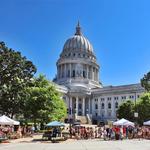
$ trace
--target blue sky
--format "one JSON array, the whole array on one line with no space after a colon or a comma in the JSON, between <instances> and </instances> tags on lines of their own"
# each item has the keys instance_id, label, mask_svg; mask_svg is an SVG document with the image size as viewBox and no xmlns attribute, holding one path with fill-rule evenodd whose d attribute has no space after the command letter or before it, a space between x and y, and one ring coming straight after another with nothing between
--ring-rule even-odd
<instances>
[{"instance_id":1,"label":"blue sky","mask_svg":"<svg viewBox=\"0 0 150 150\"><path fill-rule=\"evenodd\" d=\"M136 83L140 82L141 77L150 70L150 0L12 0L0 0L1 9L0 10L0 41L4 41L7 45L7 46L19 51L36 65L38 70L37 74L41 73L46 75L48 79L53 79L56 73L56 63L62 50L64 44L67 39L74 34L77 21L80 20L80 22L84 36L87 37L94 47L94 52L97 57L97 60L100 65L100 79L104 85L118 85Z\"/></svg>"}]
</instances>

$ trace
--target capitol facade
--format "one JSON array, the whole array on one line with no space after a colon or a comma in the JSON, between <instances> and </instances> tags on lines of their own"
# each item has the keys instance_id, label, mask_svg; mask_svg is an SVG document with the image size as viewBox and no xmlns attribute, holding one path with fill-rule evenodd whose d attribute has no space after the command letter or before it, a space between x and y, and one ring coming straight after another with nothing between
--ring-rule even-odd
<instances>
[{"instance_id":1,"label":"capitol facade","mask_svg":"<svg viewBox=\"0 0 150 150\"><path fill-rule=\"evenodd\" d=\"M99 64L97 63L97 59L94 53L93 47L87 38L83 36L80 25L78 23L75 34L73 36L66 40L63 49L57 62L57 73L56 77L54 81L58 90L63 94L63 98L67 106L68 110L68 119L79 120L83 123L94 123L105 122L110 120L114 121L117 117L116 111L117 111L119 105L129 99L135 103L136 101L144 91L140 84L134 84L118 86L103 86L99 78L99 74L100 68Z\"/></svg>"}]
</instances>

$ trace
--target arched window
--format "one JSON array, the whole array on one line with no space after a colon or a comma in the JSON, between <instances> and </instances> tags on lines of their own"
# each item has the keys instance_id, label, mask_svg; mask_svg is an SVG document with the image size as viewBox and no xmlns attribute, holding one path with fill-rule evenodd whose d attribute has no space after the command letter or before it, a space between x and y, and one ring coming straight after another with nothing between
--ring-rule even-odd
<instances>
[{"instance_id":1,"label":"arched window","mask_svg":"<svg viewBox=\"0 0 150 150\"><path fill-rule=\"evenodd\" d=\"M95 105L95 109L98 109L98 105L96 103Z\"/></svg>"},{"instance_id":2,"label":"arched window","mask_svg":"<svg viewBox=\"0 0 150 150\"><path fill-rule=\"evenodd\" d=\"M101 105L101 109L104 109L105 106L103 102Z\"/></svg>"},{"instance_id":3,"label":"arched window","mask_svg":"<svg viewBox=\"0 0 150 150\"><path fill-rule=\"evenodd\" d=\"M75 70L73 70L72 78L73 77L75 77Z\"/></svg>"},{"instance_id":4,"label":"arched window","mask_svg":"<svg viewBox=\"0 0 150 150\"><path fill-rule=\"evenodd\" d=\"M86 76L85 71L83 71L83 76L85 79Z\"/></svg>"},{"instance_id":5,"label":"arched window","mask_svg":"<svg viewBox=\"0 0 150 150\"><path fill-rule=\"evenodd\" d=\"M118 108L118 102L115 103L115 108Z\"/></svg>"},{"instance_id":6,"label":"arched window","mask_svg":"<svg viewBox=\"0 0 150 150\"><path fill-rule=\"evenodd\" d=\"M79 109L82 109L82 105L81 102L78 106Z\"/></svg>"},{"instance_id":7,"label":"arched window","mask_svg":"<svg viewBox=\"0 0 150 150\"><path fill-rule=\"evenodd\" d=\"M111 103L108 103L108 108L111 109Z\"/></svg>"}]
</instances>

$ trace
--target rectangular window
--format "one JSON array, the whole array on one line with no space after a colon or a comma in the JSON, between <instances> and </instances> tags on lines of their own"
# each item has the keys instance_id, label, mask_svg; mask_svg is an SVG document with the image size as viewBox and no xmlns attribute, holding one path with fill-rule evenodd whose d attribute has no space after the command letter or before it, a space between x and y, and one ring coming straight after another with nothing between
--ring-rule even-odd
<instances>
[{"instance_id":1,"label":"rectangular window","mask_svg":"<svg viewBox=\"0 0 150 150\"><path fill-rule=\"evenodd\" d=\"M95 109L98 109L98 105L96 103L95 105Z\"/></svg>"},{"instance_id":2,"label":"rectangular window","mask_svg":"<svg viewBox=\"0 0 150 150\"><path fill-rule=\"evenodd\" d=\"M107 100L111 100L111 97L108 97Z\"/></svg>"}]
</instances>

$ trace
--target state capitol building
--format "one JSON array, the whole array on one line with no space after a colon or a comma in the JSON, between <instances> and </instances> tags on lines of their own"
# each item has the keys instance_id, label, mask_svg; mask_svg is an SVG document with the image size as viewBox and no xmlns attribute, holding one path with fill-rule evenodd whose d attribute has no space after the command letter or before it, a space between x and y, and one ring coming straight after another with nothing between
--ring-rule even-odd
<instances>
[{"instance_id":1,"label":"state capitol building","mask_svg":"<svg viewBox=\"0 0 150 150\"><path fill-rule=\"evenodd\" d=\"M57 74L54 81L58 90L63 94L63 98L66 104L69 111L68 118L73 118L71 119L79 120L83 123L94 123L105 122L111 120L116 120L117 116L116 111L119 105L129 99L135 103L139 97L144 91L140 84L134 84L118 86L103 86L99 78L99 74L100 68L99 64L97 64L97 60L92 45L87 38L83 36L80 25L78 23L75 34L71 38L67 39L63 47L63 49L57 62Z\"/></svg>"}]
</instances>

